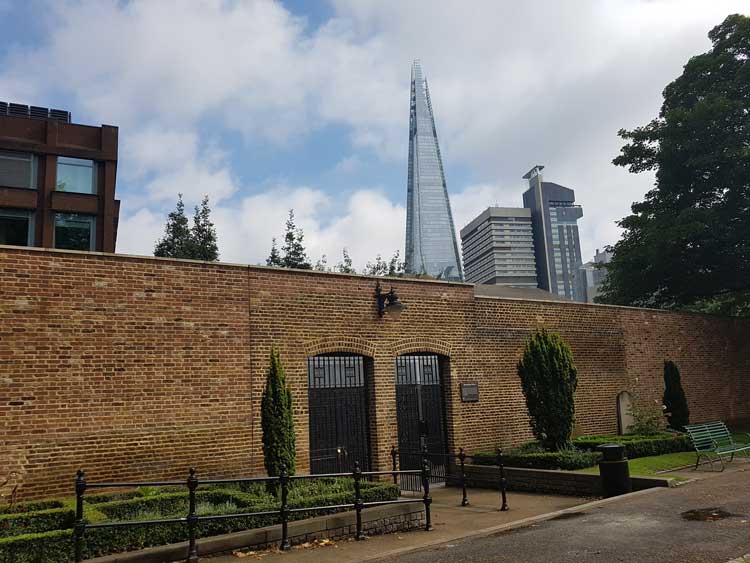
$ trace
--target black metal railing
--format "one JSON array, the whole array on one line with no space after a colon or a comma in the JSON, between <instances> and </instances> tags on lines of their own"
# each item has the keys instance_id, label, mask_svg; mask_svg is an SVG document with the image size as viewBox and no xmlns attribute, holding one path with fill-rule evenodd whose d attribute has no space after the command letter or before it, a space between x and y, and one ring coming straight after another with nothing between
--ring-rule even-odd
<instances>
[{"instance_id":1,"label":"black metal railing","mask_svg":"<svg viewBox=\"0 0 750 563\"><path fill-rule=\"evenodd\" d=\"M423 460L421 468L412 470L374 471L362 471L358 462L354 461L354 470L350 473L336 473L290 476L284 469L279 477L271 477L198 480L195 468L190 468L187 481L131 482L108 482L90 483L85 480L85 471L79 470L75 479L76 509L74 532L75 563L83 562L83 552L86 529L146 526L175 523L186 523L188 534L188 546L187 563L199 562L197 550L197 527L199 522L225 519L278 515L281 528L280 550L290 549L288 525L291 514L328 510L354 509L356 513L356 540L365 539L362 520L362 511L366 508L392 504L423 503L425 512L425 531L432 530L430 506L432 502L430 495L430 466L428 460ZM184 517L136 521L89 523L84 519L84 503L85 493L88 489L116 488L157 487L164 486L186 486L188 493L188 514ZM196 491L200 485L217 484L237 484L241 483L277 483L280 489L280 505L277 510L216 515L198 515L196 509ZM354 478L354 502L335 505L292 508L288 506L289 483L296 480L313 480L327 478ZM417 475L421 478L423 495L421 499L400 499L364 502L361 485L363 479L370 480L374 477L391 475L397 481L398 476Z\"/></svg>"},{"instance_id":2,"label":"black metal railing","mask_svg":"<svg viewBox=\"0 0 750 563\"><path fill-rule=\"evenodd\" d=\"M467 478L465 468L466 460L475 457L466 453L464 448L459 448L458 453L446 453L428 452L426 448L419 452L400 451L393 445L390 452L392 463L393 482L406 490L413 490L413 482L408 475L403 479L399 479L397 470L404 465L404 460L408 464L417 454L429 465L431 482L446 482L451 463L455 464L457 474L462 492L461 506L467 506L469 502L467 492ZM498 486L501 497L501 511L509 510L507 499L507 482L505 474L502 448L496 448L496 461L498 468Z\"/></svg>"}]
</instances>

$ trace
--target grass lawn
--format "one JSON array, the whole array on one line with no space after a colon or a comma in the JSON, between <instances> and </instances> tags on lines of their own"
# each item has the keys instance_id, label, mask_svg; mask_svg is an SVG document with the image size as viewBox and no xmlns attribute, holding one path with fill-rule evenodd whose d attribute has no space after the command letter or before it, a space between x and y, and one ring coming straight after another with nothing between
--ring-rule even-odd
<instances>
[{"instance_id":1,"label":"grass lawn","mask_svg":"<svg viewBox=\"0 0 750 563\"><path fill-rule=\"evenodd\" d=\"M685 478L680 476L656 472L671 470L687 466L691 466L695 463L696 455L694 452L679 452L655 456L645 457L629 460L629 468L631 476L655 477L675 478L673 479L684 480ZM597 466L581 470L586 473L598 473L600 469Z\"/></svg>"}]
</instances>

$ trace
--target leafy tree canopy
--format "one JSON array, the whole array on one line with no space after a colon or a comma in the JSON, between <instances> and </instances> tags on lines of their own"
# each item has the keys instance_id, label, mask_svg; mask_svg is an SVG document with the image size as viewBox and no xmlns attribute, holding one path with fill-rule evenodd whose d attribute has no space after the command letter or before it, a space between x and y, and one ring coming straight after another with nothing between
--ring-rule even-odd
<instances>
[{"instance_id":1,"label":"leafy tree canopy","mask_svg":"<svg viewBox=\"0 0 750 563\"><path fill-rule=\"evenodd\" d=\"M620 130L619 135L628 142L613 163L636 173L655 170L656 182L643 201L632 204L632 214L618 222L625 229L622 239L612 248L614 258L607 266L608 273L597 302L666 308L681 308L728 314L750 315L750 17L732 15L708 34L713 46L708 52L691 58L678 78L667 86L663 92L664 100L659 116L648 124L631 131Z\"/></svg>"}]
</instances>

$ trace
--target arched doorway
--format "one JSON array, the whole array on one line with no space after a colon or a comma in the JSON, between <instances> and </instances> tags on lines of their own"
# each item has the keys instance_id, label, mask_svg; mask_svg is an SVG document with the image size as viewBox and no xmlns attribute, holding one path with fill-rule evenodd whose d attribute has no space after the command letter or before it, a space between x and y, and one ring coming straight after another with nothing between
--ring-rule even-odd
<instances>
[{"instance_id":1,"label":"arched doorway","mask_svg":"<svg viewBox=\"0 0 750 563\"><path fill-rule=\"evenodd\" d=\"M325 354L308 358L308 392L310 459L310 472L314 474L348 472L353 470L354 462L358 461L362 470L369 470L371 463L368 406L368 382L372 360L364 356L347 354Z\"/></svg>"},{"instance_id":2,"label":"arched doorway","mask_svg":"<svg viewBox=\"0 0 750 563\"><path fill-rule=\"evenodd\" d=\"M447 429L445 417L445 400L443 374L441 358L435 354L424 353L398 356L396 360L396 396L399 460L401 469L420 469L423 447L431 454L447 454ZM429 456L436 477L444 473L444 459L441 455Z\"/></svg>"},{"instance_id":3,"label":"arched doorway","mask_svg":"<svg viewBox=\"0 0 750 563\"><path fill-rule=\"evenodd\" d=\"M617 395L618 434L622 435L628 432L634 421L632 414L632 404L633 400L631 392L623 391Z\"/></svg>"}]
</instances>

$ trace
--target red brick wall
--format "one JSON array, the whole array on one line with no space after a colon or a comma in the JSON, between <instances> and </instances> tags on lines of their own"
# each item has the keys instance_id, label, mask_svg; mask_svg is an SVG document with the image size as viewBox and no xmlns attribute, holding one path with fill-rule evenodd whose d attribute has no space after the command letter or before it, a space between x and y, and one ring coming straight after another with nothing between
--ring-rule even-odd
<instances>
[{"instance_id":1,"label":"red brick wall","mask_svg":"<svg viewBox=\"0 0 750 563\"><path fill-rule=\"evenodd\" d=\"M17 470L24 498L70 493L75 468L85 466L91 479L147 479L184 477L188 465L197 465L201 475L227 476L262 472L259 408L270 346L278 345L293 389L300 469L309 465L306 357L325 352L353 352L373 358L374 381L370 417L373 453L377 465L387 467L389 447L397 442L395 400L395 356L411 352L434 352L450 358L450 373L446 380L449 441L468 450L520 443L530 437L523 399L515 370L527 333L537 325L558 331L571 343L580 375L577 402L578 433L616 431L615 396L621 391L635 386L643 397L661 398L662 362L667 357L679 363L694 420L750 418L750 349L745 341L750 322L702 316L578 304L475 298L469 285L405 280L392 281L407 308L399 319L378 318L374 303L374 278L106 255L20 249L0 248L0 474ZM460 382L479 382L480 403L460 403Z\"/></svg>"}]
</instances>

